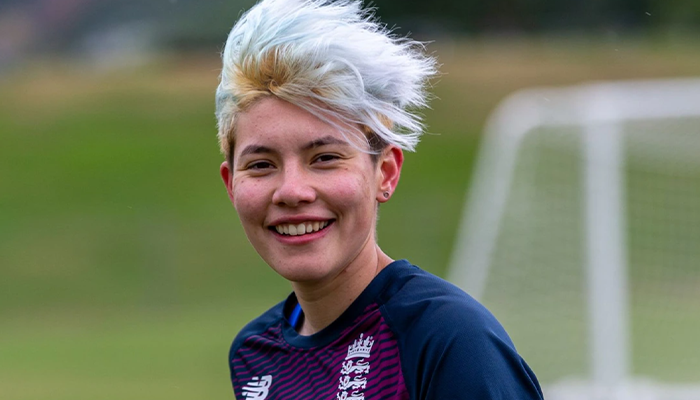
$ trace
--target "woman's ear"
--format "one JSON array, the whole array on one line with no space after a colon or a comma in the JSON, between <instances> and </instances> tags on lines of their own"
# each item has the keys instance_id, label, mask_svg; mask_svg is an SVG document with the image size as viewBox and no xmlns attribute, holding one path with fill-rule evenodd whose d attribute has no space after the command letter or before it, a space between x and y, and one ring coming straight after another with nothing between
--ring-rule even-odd
<instances>
[{"instance_id":1,"label":"woman's ear","mask_svg":"<svg viewBox=\"0 0 700 400\"><path fill-rule=\"evenodd\" d=\"M234 203L233 186L233 173L231 167L227 161L224 161L220 167L220 174L226 188L228 196L231 202Z\"/></svg>"},{"instance_id":2,"label":"woman's ear","mask_svg":"<svg viewBox=\"0 0 700 400\"><path fill-rule=\"evenodd\" d=\"M379 177L378 190L376 198L378 202L383 203L388 201L398 185L399 180L404 157L401 149L393 145L388 145L382 152L378 161Z\"/></svg>"}]
</instances>

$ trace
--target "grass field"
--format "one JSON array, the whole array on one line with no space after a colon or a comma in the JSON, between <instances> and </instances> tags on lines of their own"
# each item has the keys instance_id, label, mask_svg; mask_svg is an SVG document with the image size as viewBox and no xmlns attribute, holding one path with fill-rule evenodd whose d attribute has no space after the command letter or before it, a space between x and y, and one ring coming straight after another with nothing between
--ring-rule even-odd
<instances>
[{"instance_id":1,"label":"grass field","mask_svg":"<svg viewBox=\"0 0 700 400\"><path fill-rule=\"evenodd\" d=\"M216 146L212 99L219 69L216 58L178 56L135 70L100 72L56 60L43 60L0 80L0 360L0 398L10 400L177 399L232 398L226 361L229 342L243 324L288 294L289 286L266 267L247 243L218 176L219 155ZM460 42L444 40L434 49L443 64L443 76L435 83L433 109L425 112L430 131L415 154L408 155L397 195L382 210L379 232L381 246L394 258L406 258L432 272L444 274L485 117L501 98L517 89L534 85L562 85L591 80L687 76L700 73L700 46L695 43L664 45L654 41L513 40Z\"/></svg>"}]
</instances>

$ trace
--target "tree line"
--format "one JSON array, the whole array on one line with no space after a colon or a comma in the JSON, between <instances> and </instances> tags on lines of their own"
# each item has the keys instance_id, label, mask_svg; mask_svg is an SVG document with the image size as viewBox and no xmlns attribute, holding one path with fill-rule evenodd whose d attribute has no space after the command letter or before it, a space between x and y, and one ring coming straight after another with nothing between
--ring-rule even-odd
<instances>
[{"instance_id":1,"label":"tree line","mask_svg":"<svg viewBox=\"0 0 700 400\"><path fill-rule=\"evenodd\" d=\"M478 34L492 32L521 32L526 33L556 31L573 31L593 32L608 29L624 31L646 31L658 29L700 30L700 0L429 0L374 0L368 3L377 7L377 14L385 21L392 24L430 28Z\"/></svg>"}]
</instances>

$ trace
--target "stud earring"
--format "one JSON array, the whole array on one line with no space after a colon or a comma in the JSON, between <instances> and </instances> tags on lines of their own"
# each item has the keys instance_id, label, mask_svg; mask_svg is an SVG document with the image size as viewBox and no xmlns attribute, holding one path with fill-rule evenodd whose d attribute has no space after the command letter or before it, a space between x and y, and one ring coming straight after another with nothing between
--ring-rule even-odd
<instances>
[{"instance_id":1,"label":"stud earring","mask_svg":"<svg viewBox=\"0 0 700 400\"><path fill-rule=\"evenodd\" d=\"M390 194L389 193L388 191L383 193L383 197L386 199L388 199Z\"/></svg>"}]
</instances>

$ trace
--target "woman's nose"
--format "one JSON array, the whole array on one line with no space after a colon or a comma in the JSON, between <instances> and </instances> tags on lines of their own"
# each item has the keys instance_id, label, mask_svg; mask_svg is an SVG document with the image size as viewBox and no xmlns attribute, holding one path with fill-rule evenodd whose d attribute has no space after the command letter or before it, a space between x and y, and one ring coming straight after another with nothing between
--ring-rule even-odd
<instances>
[{"instance_id":1,"label":"woman's nose","mask_svg":"<svg viewBox=\"0 0 700 400\"><path fill-rule=\"evenodd\" d=\"M276 188L272 200L274 204L295 207L302 203L310 203L314 201L316 197L316 192L311 183L308 173L301 168L296 166L288 166L283 169L278 186Z\"/></svg>"}]
</instances>

